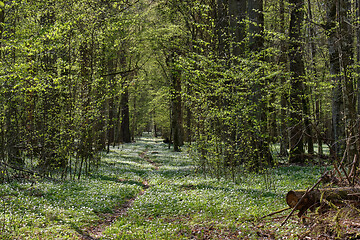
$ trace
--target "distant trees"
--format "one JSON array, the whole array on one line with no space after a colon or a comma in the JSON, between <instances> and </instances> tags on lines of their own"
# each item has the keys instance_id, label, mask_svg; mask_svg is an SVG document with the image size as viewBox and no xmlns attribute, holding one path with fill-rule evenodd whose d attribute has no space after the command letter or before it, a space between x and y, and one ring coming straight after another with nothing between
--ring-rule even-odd
<instances>
[{"instance_id":1,"label":"distant trees","mask_svg":"<svg viewBox=\"0 0 360 240\"><path fill-rule=\"evenodd\" d=\"M80 178L82 173L87 173L99 163L98 153L120 143L131 142L144 131L153 131L156 137L159 133L173 141L173 150L179 151L186 142L191 143L191 150L203 172L220 177L231 176L234 180L241 169L258 170L276 164L275 152L281 157L288 156L289 163L302 163L324 153L322 143L327 143L334 158L345 155L348 162L357 160L359 155L357 112L359 108L358 79L358 1L292 0L287 1L227 0L85 1L62 0L27 3L11 1L0 2L0 37L1 41L0 64L0 161L7 164L30 168L48 174L56 173L63 177Z\"/></svg>"},{"instance_id":2,"label":"distant trees","mask_svg":"<svg viewBox=\"0 0 360 240\"><path fill-rule=\"evenodd\" d=\"M136 13L130 11L133 1L116 2L78 1L47 1L28 4L12 1L0 2L1 11L0 15L2 40L1 44L0 91L2 101L0 127L1 162L5 164L0 166L26 167L47 174L59 173L59 177L80 178L83 173L87 173L99 163L98 153L108 144L119 142L130 142L129 98L128 85L134 78L134 70L138 61L133 53L126 51L121 52L130 41L132 22L137 18L128 18L127 15ZM122 130L121 139L118 135L120 125ZM117 74L127 72L131 74Z\"/></svg>"},{"instance_id":3,"label":"distant trees","mask_svg":"<svg viewBox=\"0 0 360 240\"><path fill-rule=\"evenodd\" d=\"M270 150L274 143L282 143L278 153L282 156L289 154L289 163L302 163L315 157L314 141L319 155L323 154L322 143L328 143L333 153L339 154L346 150L350 160L358 155L355 108L354 61L354 43L355 39L353 26L355 7L350 1L305 1L301 0L281 1L195 1L184 2L166 1L171 3L170 13L179 21L175 28L181 28L183 42L188 42L181 48L182 55L177 61L178 68L181 72L183 100L185 104L187 123L192 126L191 139L195 140L193 147L198 156L200 166L204 171L219 176L230 173L233 177L240 165L252 168L274 164ZM329 83L330 75L333 80L334 87Z\"/></svg>"}]
</instances>

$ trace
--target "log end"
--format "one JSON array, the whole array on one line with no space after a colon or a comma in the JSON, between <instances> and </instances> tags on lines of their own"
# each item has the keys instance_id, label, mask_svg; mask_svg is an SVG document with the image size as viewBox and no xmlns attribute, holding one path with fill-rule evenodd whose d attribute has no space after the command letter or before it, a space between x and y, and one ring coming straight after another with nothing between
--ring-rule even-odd
<instances>
[{"instance_id":1,"label":"log end","mask_svg":"<svg viewBox=\"0 0 360 240\"><path fill-rule=\"evenodd\" d=\"M310 207L312 204L310 200L309 201L309 196L305 196L297 206L297 204L305 193L306 192L301 190L296 191L292 191L292 190L287 193L286 200L287 204L292 208L294 208L296 205L296 209L294 210L301 210L301 209Z\"/></svg>"}]
</instances>

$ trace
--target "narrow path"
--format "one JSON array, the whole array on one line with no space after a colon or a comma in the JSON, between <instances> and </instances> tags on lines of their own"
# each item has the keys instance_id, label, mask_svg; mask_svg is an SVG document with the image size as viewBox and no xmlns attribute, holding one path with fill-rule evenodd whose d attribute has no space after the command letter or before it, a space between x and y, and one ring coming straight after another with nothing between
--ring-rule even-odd
<instances>
[{"instance_id":1,"label":"narrow path","mask_svg":"<svg viewBox=\"0 0 360 240\"><path fill-rule=\"evenodd\" d=\"M112 210L112 213L102 214L103 220L99 221L97 225L88 228L82 231L80 230L78 231L80 235L80 239L85 240L96 240L101 239L103 233L106 228L116 221L119 217L124 216L137 198L145 193L145 192L149 187L148 181L146 179L141 183L143 190L139 192L137 196L127 200L126 202ZM148 158L147 154L148 150L147 147L144 151L139 154L139 157L145 160L155 167L155 169L158 170L159 166ZM124 182L127 180L119 179L119 182Z\"/></svg>"},{"instance_id":2,"label":"narrow path","mask_svg":"<svg viewBox=\"0 0 360 240\"><path fill-rule=\"evenodd\" d=\"M136 199L140 196L144 194L147 188L149 188L148 182L146 180L142 182L143 188L143 190L136 196L130 199L129 199L123 204L115 208L112 213L102 214L103 220L99 222L98 223L97 225L90 227L83 231L79 231L80 237L80 239L85 240L97 240L101 238L102 236L103 231L120 217L125 215Z\"/></svg>"},{"instance_id":3,"label":"narrow path","mask_svg":"<svg viewBox=\"0 0 360 240\"><path fill-rule=\"evenodd\" d=\"M141 154L140 152L140 158L144 159L146 161L152 165L155 169L156 170L160 169L159 168L159 165L150 159L148 155L147 156L148 148L146 148L145 151L144 150Z\"/></svg>"}]
</instances>

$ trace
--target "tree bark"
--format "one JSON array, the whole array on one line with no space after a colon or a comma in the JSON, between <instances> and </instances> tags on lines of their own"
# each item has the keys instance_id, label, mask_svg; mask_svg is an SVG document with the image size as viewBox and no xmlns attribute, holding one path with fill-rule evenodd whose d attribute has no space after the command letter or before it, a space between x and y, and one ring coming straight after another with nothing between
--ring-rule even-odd
<instances>
[{"instance_id":1,"label":"tree bark","mask_svg":"<svg viewBox=\"0 0 360 240\"><path fill-rule=\"evenodd\" d=\"M129 103L129 94L128 87L126 86L123 93L121 95L121 102L120 100L121 108L121 118L120 137L121 141L125 143L131 143L130 123Z\"/></svg>"},{"instance_id":2,"label":"tree bark","mask_svg":"<svg viewBox=\"0 0 360 240\"><path fill-rule=\"evenodd\" d=\"M4 39L3 38L3 34L5 19L5 7L1 7L3 8L0 8L0 40ZM2 55L3 53L1 49L2 49L2 41L0 41L0 58L1 60L3 56Z\"/></svg>"},{"instance_id":3,"label":"tree bark","mask_svg":"<svg viewBox=\"0 0 360 240\"><path fill-rule=\"evenodd\" d=\"M356 52L357 59L357 63L360 63L360 28L357 28L356 31L356 48L357 54ZM360 77L358 77L357 80L357 90L358 88L357 95L357 114L360 115ZM360 19L360 0L356 0L356 7L355 5L356 13L356 21L359 21ZM357 73L360 74L360 66L358 66L357 69Z\"/></svg>"},{"instance_id":4,"label":"tree bark","mask_svg":"<svg viewBox=\"0 0 360 240\"><path fill-rule=\"evenodd\" d=\"M249 24L249 30L248 28L249 36L249 50L252 52L257 52L263 49L264 45L264 38L263 34L264 30L264 21L263 4L263 0L248 0L248 15L250 23Z\"/></svg>"},{"instance_id":5,"label":"tree bark","mask_svg":"<svg viewBox=\"0 0 360 240\"><path fill-rule=\"evenodd\" d=\"M107 100L108 106L108 113L107 140L107 150L108 154L110 150L110 145L115 142L115 125L116 123L115 118L116 114L115 97L113 93L111 91L109 99ZM107 63L108 72L110 73L115 71L116 69L116 64L114 64L114 59L110 58ZM114 81L115 79L115 75L110 75L107 80L108 80L109 88L114 90L115 86Z\"/></svg>"},{"instance_id":6,"label":"tree bark","mask_svg":"<svg viewBox=\"0 0 360 240\"><path fill-rule=\"evenodd\" d=\"M281 95L280 106L281 104L280 115L280 156L288 156L288 152L287 150L289 145L289 141L286 116L287 116L287 106L288 98L287 89L285 88L281 90ZM287 51L287 44L285 40L282 40L281 45L281 50L280 54L279 61L284 72L281 78L281 86L286 86L286 77L285 75L288 70L288 58L286 53ZM286 34L285 27L285 5L284 0L280 0L279 4L280 24L280 33L284 35Z\"/></svg>"},{"instance_id":7,"label":"tree bark","mask_svg":"<svg viewBox=\"0 0 360 240\"><path fill-rule=\"evenodd\" d=\"M227 48L228 50L227 43L227 38L228 38L226 29L228 29L228 21L227 17L228 1L230 0L217 0L216 18L217 20L216 29L218 41L218 53L221 59L226 59L227 55Z\"/></svg>"},{"instance_id":8,"label":"tree bark","mask_svg":"<svg viewBox=\"0 0 360 240\"><path fill-rule=\"evenodd\" d=\"M339 156L344 149L344 142L338 142L344 138L344 124L342 120L343 105L342 88L340 76L339 49L337 46L338 45L337 32L337 24L336 24L338 12L337 4L337 0L331 0L327 2L327 23L328 45L330 65L330 73L332 77L333 86L332 101L332 137L334 142L333 144L334 148L333 150L335 154Z\"/></svg>"},{"instance_id":9,"label":"tree bark","mask_svg":"<svg viewBox=\"0 0 360 240\"><path fill-rule=\"evenodd\" d=\"M232 41L231 51L234 56L240 56L244 54L245 50L245 46L244 42L243 42L246 36L246 23L245 25L246 14L247 0L229 0L229 5L228 9L230 21L229 22L229 35L232 36L231 43Z\"/></svg>"},{"instance_id":10,"label":"tree bark","mask_svg":"<svg viewBox=\"0 0 360 240\"><path fill-rule=\"evenodd\" d=\"M289 45L290 75L291 76L290 83L291 87L290 92L290 134L290 146L289 163L304 163L303 131L303 112L304 78L305 72L303 60L302 45L302 40L301 30L303 25L304 15L304 0L290 0L292 7L289 34L290 41Z\"/></svg>"},{"instance_id":11,"label":"tree bark","mask_svg":"<svg viewBox=\"0 0 360 240\"><path fill-rule=\"evenodd\" d=\"M174 151L180 151L180 148L183 144L183 119L182 108L181 87L181 75L180 71L176 70L173 65L173 67L171 76L173 92L171 100L172 110L172 125L173 143Z\"/></svg>"},{"instance_id":12,"label":"tree bark","mask_svg":"<svg viewBox=\"0 0 360 240\"><path fill-rule=\"evenodd\" d=\"M254 126L255 130L252 137L252 144L254 147L254 154L256 159L251 168L258 169L267 165L273 165L273 160L267 135L268 134L267 127L267 108L264 89L267 83L263 80L259 80L252 85L252 103L254 106ZM250 22L249 25L249 50L257 57L259 62L264 61L264 57L260 55L264 47L264 23L263 4L263 0L248 0L248 14ZM261 76L258 77L261 79Z\"/></svg>"},{"instance_id":13,"label":"tree bark","mask_svg":"<svg viewBox=\"0 0 360 240\"><path fill-rule=\"evenodd\" d=\"M344 108L345 130L347 142L349 143L347 154L347 162L351 163L356 155L359 156L358 151L358 134L356 108L356 94L354 90L355 88L353 78L351 75L353 62L353 41L354 37L353 32L353 28L351 24L352 20L352 7L351 0L341 0L339 13L340 18L339 31L340 29L339 38L340 47L339 54L340 68L342 72L342 82L343 88Z\"/></svg>"},{"instance_id":14,"label":"tree bark","mask_svg":"<svg viewBox=\"0 0 360 240\"><path fill-rule=\"evenodd\" d=\"M334 154L339 156L347 147L347 161L351 163L356 153L358 156L358 149L356 113L356 97L354 83L351 74L351 68L353 64L353 30L351 24L351 0L333 0L328 2L327 3L327 17L328 39L330 62L330 73L333 77L333 82L332 119L334 146Z\"/></svg>"}]
</instances>

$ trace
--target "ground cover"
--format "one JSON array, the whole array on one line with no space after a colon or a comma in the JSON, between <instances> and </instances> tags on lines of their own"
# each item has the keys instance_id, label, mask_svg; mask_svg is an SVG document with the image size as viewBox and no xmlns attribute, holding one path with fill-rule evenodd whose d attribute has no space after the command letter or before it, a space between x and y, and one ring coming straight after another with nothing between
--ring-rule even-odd
<instances>
[{"instance_id":1,"label":"ground cover","mask_svg":"<svg viewBox=\"0 0 360 240\"><path fill-rule=\"evenodd\" d=\"M111 149L110 153L102 155L102 163L98 170L82 180L58 182L40 181L34 184L28 183L11 183L0 185L0 239L204 239L246 239L277 238L298 239L298 234L304 230L296 217L292 218L285 227L279 227L282 220L281 216L259 220L259 218L286 206L284 197L288 190L308 187L312 185L324 170L315 166L300 167L296 166L281 166L268 171L266 176L242 172L238 182L234 183L230 180L207 177L194 170L193 161L185 151L179 153L171 151L160 139L142 138L131 144L125 144Z\"/></svg>"}]
</instances>

